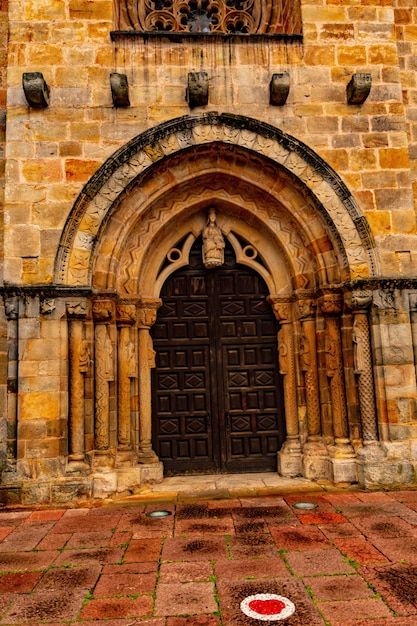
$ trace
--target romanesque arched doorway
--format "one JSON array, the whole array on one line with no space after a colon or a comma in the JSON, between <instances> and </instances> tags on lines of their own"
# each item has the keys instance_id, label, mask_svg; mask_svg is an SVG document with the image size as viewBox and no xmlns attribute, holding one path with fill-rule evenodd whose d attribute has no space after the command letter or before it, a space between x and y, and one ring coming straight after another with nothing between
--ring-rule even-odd
<instances>
[{"instance_id":1,"label":"romanesque arched doorway","mask_svg":"<svg viewBox=\"0 0 417 626\"><path fill-rule=\"evenodd\" d=\"M238 264L232 246L226 241L224 263L219 267L207 269L202 262L202 242L200 236L191 248L188 265L170 275L163 285L160 295L162 301L152 333L156 359L152 385L153 427L153 448L164 465L166 473L277 471L277 454L285 438L285 423L281 379L278 369L277 336L278 325L268 300L269 290L261 276L251 268ZM252 255L257 251L251 247Z\"/></svg>"},{"instance_id":2,"label":"romanesque arched doorway","mask_svg":"<svg viewBox=\"0 0 417 626\"><path fill-rule=\"evenodd\" d=\"M366 288L377 272L378 262L368 224L340 178L303 143L255 120L214 115L183 118L135 138L108 160L86 186L75 205L62 237L55 272L56 284L77 294L77 302L66 301L70 342L70 461L85 455L84 443L99 469L136 463L138 476L156 476L151 470L165 454L153 450L151 383L154 361L152 338L156 340L154 325L165 298L164 287L170 277L190 265L190 250L203 231L211 206L216 208L221 235L232 244L237 263L261 276L267 286L268 302L279 325L277 345L284 400L285 442L278 449L278 470L282 475L329 479L338 482L355 482L364 462L380 455L368 310L373 297ZM78 336L94 354L94 368L86 370L86 388L94 388L94 403L78 404L76 390L84 385Z\"/></svg>"}]
</instances>

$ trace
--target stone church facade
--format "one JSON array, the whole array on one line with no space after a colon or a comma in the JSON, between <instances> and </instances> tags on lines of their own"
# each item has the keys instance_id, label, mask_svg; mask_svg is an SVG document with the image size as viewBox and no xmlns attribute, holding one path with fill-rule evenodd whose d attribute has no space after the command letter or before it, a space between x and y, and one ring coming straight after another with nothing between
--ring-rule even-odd
<instances>
[{"instance_id":1,"label":"stone church facade","mask_svg":"<svg viewBox=\"0 0 417 626\"><path fill-rule=\"evenodd\" d=\"M95 0L6 0L0 2L1 38L2 175L0 433L0 490L2 503L49 504L124 494L170 474L263 471L363 487L416 484L417 448L417 232L417 11L412 0Z\"/></svg>"}]
</instances>

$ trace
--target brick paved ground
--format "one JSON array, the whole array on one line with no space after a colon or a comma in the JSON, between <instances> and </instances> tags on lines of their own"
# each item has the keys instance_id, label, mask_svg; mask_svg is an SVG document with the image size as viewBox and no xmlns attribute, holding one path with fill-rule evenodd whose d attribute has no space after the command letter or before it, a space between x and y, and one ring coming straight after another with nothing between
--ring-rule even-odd
<instances>
[{"instance_id":1,"label":"brick paved ground","mask_svg":"<svg viewBox=\"0 0 417 626\"><path fill-rule=\"evenodd\" d=\"M385 493L331 493L260 497L165 504L135 504L64 510L0 511L0 624L92 624L99 626L132 626L136 624L151 626L227 626L266 623L244 616L239 605L246 596L260 593L273 593L289 598L297 608L292 617L278 622L293 626L415 626L417 622L417 492L405 491ZM318 504L314 511L297 511L293 505L300 498ZM168 509L172 514L162 519L150 519L145 513L158 508Z\"/></svg>"}]
</instances>

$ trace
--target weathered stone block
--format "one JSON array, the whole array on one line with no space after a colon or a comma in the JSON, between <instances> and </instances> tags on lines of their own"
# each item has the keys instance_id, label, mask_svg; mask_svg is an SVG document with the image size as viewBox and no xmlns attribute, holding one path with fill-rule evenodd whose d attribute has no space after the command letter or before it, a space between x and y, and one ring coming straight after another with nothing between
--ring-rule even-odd
<instances>
[{"instance_id":1,"label":"weathered stone block","mask_svg":"<svg viewBox=\"0 0 417 626\"><path fill-rule=\"evenodd\" d=\"M102 473L104 474L95 473L92 475L93 483L93 497L99 499L107 498L110 495L116 493L117 489L117 474L114 472Z\"/></svg>"},{"instance_id":2,"label":"weathered stone block","mask_svg":"<svg viewBox=\"0 0 417 626\"><path fill-rule=\"evenodd\" d=\"M44 418L46 419L57 418L59 414L59 401L56 393L52 392L40 392L34 393L21 394L20 399L20 413L21 419L35 419Z\"/></svg>"},{"instance_id":3,"label":"weathered stone block","mask_svg":"<svg viewBox=\"0 0 417 626\"><path fill-rule=\"evenodd\" d=\"M35 257L39 256L40 250L40 231L38 225L30 224L22 225L15 225L7 230L5 234L5 245L7 246L8 254L11 256L15 256L24 257L31 256Z\"/></svg>"},{"instance_id":4,"label":"weathered stone block","mask_svg":"<svg viewBox=\"0 0 417 626\"><path fill-rule=\"evenodd\" d=\"M382 168L390 169L391 168L409 168L409 159L408 150L404 149L388 148L384 148L379 150L379 154L380 164Z\"/></svg>"},{"instance_id":5,"label":"weathered stone block","mask_svg":"<svg viewBox=\"0 0 417 626\"><path fill-rule=\"evenodd\" d=\"M339 459L331 458L331 468L332 474L331 478L334 483L355 483L358 481L358 477L356 463L356 459Z\"/></svg>"},{"instance_id":6,"label":"weathered stone block","mask_svg":"<svg viewBox=\"0 0 417 626\"><path fill-rule=\"evenodd\" d=\"M85 500L89 500L93 494L93 479L86 477L77 480L73 478L69 479L64 479L58 483L53 483L51 487L51 500L53 503L62 504L70 502L75 502Z\"/></svg>"},{"instance_id":7,"label":"weathered stone block","mask_svg":"<svg viewBox=\"0 0 417 626\"><path fill-rule=\"evenodd\" d=\"M101 163L97 161L86 160L82 159L67 159L65 163L65 172L66 180L70 182L80 182L85 181L97 170Z\"/></svg>"},{"instance_id":8,"label":"weathered stone block","mask_svg":"<svg viewBox=\"0 0 417 626\"><path fill-rule=\"evenodd\" d=\"M32 481L27 481L22 484L21 495L22 503L27 506L43 504L49 504L51 501L51 487L50 482Z\"/></svg>"},{"instance_id":9,"label":"weathered stone block","mask_svg":"<svg viewBox=\"0 0 417 626\"><path fill-rule=\"evenodd\" d=\"M415 482L415 470L413 464L408 461L402 463L385 461L370 463L357 461L358 478L359 484L363 487L367 488L380 486L391 485L389 486L411 484Z\"/></svg>"},{"instance_id":10,"label":"weathered stone block","mask_svg":"<svg viewBox=\"0 0 417 626\"><path fill-rule=\"evenodd\" d=\"M151 482L161 482L163 478L163 465L160 461L159 463L141 464L141 475L142 483Z\"/></svg>"}]
</instances>

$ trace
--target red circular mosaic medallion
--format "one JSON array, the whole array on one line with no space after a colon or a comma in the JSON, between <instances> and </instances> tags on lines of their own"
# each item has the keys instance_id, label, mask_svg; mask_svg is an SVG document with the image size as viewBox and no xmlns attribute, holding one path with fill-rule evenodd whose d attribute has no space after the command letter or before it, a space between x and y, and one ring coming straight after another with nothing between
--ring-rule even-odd
<instances>
[{"instance_id":1,"label":"red circular mosaic medallion","mask_svg":"<svg viewBox=\"0 0 417 626\"><path fill-rule=\"evenodd\" d=\"M289 599L275 594L261 594L263 593L249 596L242 601L240 606L243 613L249 617L262 621L276 621L285 619L292 615L295 611L295 606Z\"/></svg>"}]
</instances>

